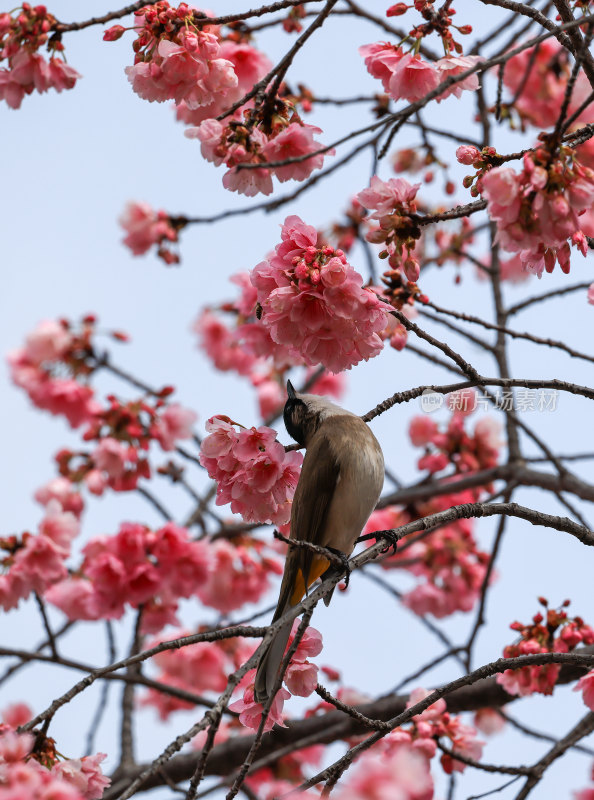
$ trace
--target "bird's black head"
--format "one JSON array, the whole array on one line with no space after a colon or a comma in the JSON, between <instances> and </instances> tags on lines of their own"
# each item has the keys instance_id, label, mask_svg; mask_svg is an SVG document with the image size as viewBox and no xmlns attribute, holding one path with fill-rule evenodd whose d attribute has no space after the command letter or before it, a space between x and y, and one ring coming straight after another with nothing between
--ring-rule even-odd
<instances>
[{"instance_id":1,"label":"bird's black head","mask_svg":"<svg viewBox=\"0 0 594 800\"><path fill-rule=\"evenodd\" d=\"M305 426L307 414L307 410L305 402L298 397L290 381L287 381L287 391L288 397L284 409L284 421L286 429L289 434L295 441L301 445L305 445Z\"/></svg>"}]
</instances>

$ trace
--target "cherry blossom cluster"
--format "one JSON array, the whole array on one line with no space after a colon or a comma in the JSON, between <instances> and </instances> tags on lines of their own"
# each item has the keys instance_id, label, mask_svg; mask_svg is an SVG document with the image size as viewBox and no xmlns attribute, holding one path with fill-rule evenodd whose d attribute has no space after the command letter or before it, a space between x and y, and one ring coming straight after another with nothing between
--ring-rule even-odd
<instances>
[{"instance_id":1,"label":"cherry blossom cluster","mask_svg":"<svg viewBox=\"0 0 594 800\"><path fill-rule=\"evenodd\" d=\"M416 586L403 595L403 603L412 611L420 616L430 614L440 619L459 611L466 613L472 610L480 597L489 559L488 553L480 550L474 537L474 520L459 520L418 539L415 534L405 537L402 542L408 545L400 552L383 560L381 565L386 569L405 569L421 581ZM419 518L446 510L452 506L477 500L471 491L461 493L437 496L430 501L414 506L414 516L410 510L392 506L373 512L364 532L393 529Z\"/></svg>"},{"instance_id":2,"label":"cherry blossom cluster","mask_svg":"<svg viewBox=\"0 0 594 800\"><path fill-rule=\"evenodd\" d=\"M386 737L385 745L388 752L398 751L402 746L407 746L430 760L435 756L437 749L437 740L444 738L450 739L450 749L455 753L477 761L481 758L484 742L476 738L477 729L461 722L460 718L447 712L447 703L441 698L420 714L413 717L408 726L397 728ZM440 759L442 767L447 774L464 771L467 765L444 753ZM406 707L411 707L426 698L429 692L421 687L411 691Z\"/></svg>"},{"instance_id":3,"label":"cherry blossom cluster","mask_svg":"<svg viewBox=\"0 0 594 800\"><path fill-rule=\"evenodd\" d=\"M79 329L66 320L44 320L27 336L24 347L8 354L7 358L12 379L15 384L26 391L34 405L55 415L64 415L73 428L91 419L100 406L94 398L94 393L91 387L82 382L96 369L92 338L96 329L96 316L90 315L83 319ZM126 338L122 334L114 333L117 338Z\"/></svg>"},{"instance_id":4,"label":"cherry blossom cluster","mask_svg":"<svg viewBox=\"0 0 594 800\"><path fill-rule=\"evenodd\" d=\"M143 454L148 450L152 441L157 441L164 451L172 451L179 440L191 438L193 434L192 428L197 419L196 413L176 403L166 404L165 398L173 392L172 387L164 387L156 398L151 401L147 398L124 403L112 395L107 397L108 407L95 411L83 436L84 441L97 442L95 449L89 452L64 449L56 455L60 474L76 485L83 482L91 493L99 495L108 487L116 491L130 491L136 488L139 478L150 478L151 472L149 462Z\"/></svg>"},{"instance_id":5,"label":"cherry blossom cluster","mask_svg":"<svg viewBox=\"0 0 594 800\"><path fill-rule=\"evenodd\" d=\"M0 606L6 611L16 608L21 599L25 599L32 593L43 594L48 587L67 576L67 571L64 563L70 553L70 542L79 534L79 522L76 514L71 511L66 511L56 499L50 499L47 503L45 514L39 525L38 534L26 532L19 536L13 535L0 538L0 565L3 574L0 574Z\"/></svg>"},{"instance_id":6,"label":"cherry blossom cluster","mask_svg":"<svg viewBox=\"0 0 594 800\"><path fill-rule=\"evenodd\" d=\"M174 220L163 210L155 211L148 203L129 202L119 220L127 234L122 242L136 255L145 254L153 245L157 245L156 255L168 265L179 263L179 254L171 250L169 243L177 242L179 230L183 227L183 222L178 219Z\"/></svg>"},{"instance_id":7,"label":"cherry blossom cluster","mask_svg":"<svg viewBox=\"0 0 594 800\"><path fill-rule=\"evenodd\" d=\"M238 80L231 62L221 57L218 28L202 24L206 16L183 2L176 9L165 0L160 1L135 11L137 37L133 44L135 55L134 66L126 67L125 71L134 91L142 98L151 102L162 102L173 99L176 103L184 101L190 110L212 103L214 98L236 88ZM121 26L117 25L105 31L104 40L113 41L121 37L126 30Z\"/></svg>"},{"instance_id":8,"label":"cherry blossom cluster","mask_svg":"<svg viewBox=\"0 0 594 800\"><path fill-rule=\"evenodd\" d=\"M307 659L319 655L323 648L322 635L314 628L308 627L292 656L284 676L284 684L287 688L281 688L275 697L264 728L265 731L271 730L275 723L285 728L282 713L284 701L292 695L303 697L311 696L317 685L318 667ZM243 698L228 706L230 710L238 712L241 724L249 728L258 729L263 711L263 706L254 700L254 681L256 670L250 670L239 685L243 690ZM286 649L291 646L300 623L295 619Z\"/></svg>"},{"instance_id":9,"label":"cherry blossom cluster","mask_svg":"<svg viewBox=\"0 0 594 800\"><path fill-rule=\"evenodd\" d=\"M497 224L497 239L505 250L519 253L525 268L541 277L543 270L551 273L557 261L565 274L570 270L570 241L585 256L587 252L587 237L581 229L579 215L594 205L594 172L576 159L574 150L561 146L556 156L548 147L540 147L524 156L522 172L518 174L508 167L495 167L480 180L480 189L488 204L488 214Z\"/></svg>"},{"instance_id":10,"label":"cherry blossom cluster","mask_svg":"<svg viewBox=\"0 0 594 800\"><path fill-rule=\"evenodd\" d=\"M8 68L0 67L0 97L13 109L19 108L25 95L31 94L35 90L42 93L52 88L59 92L73 88L80 75L74 68L67 64L62 56L56 56L64 50L59 36L49 36L56 23L55 17L49 13L44 5L33 6L29 3L23 3L21 7L10 13L0 13L0 62L7 60ZM50 55L49 62L37 51L45 44Z\"/></svg>"},{"instance_id":11,"label":"cherry blossom cluster","mask_svg":"<svg viewBox=\"0 0 594 800\"><path fill-rule=\"evenodd\" d=\"M285 452L284 448L276 439L276 431L264 426L247 429L224 416L215 416L208 420L205 427L209 434L202 442L200 453L200 462L206 469L210 477L217 482L217 506L230 503L232 512L240 514L246 522L269 522L276 525L283 525L289 520L292 499L296 488L303 456L295 451Z\"/></svg>"},{"instance_id":12,"label":"cherry blossom cluster","mask_svg":"<svg viewBox=\"0 0 594 800\"><path fill-rule=\"evenodd\" d=\"M157 632L167 624L180 624L175 616L179 597L188 598L196 594L206 583L213 565L209 544L202 541L191 541L187 530L172 523L154 531L141 524L123 522L117 534L92 538L83 549L83 560L79 568L69 576L51 586L45 593L46 599L58 607L71 619L95 620L100 619L120 619L127 604L136 609L143 605L142 631L149 633Z\"/></svg>"},{"instance_id":13,"label":"cherry blossom cluster","mask_svg":"<svg viewBox=\"0 0 594 800\"><path fill-rule=\"evenodd\" d=\"M283 225L281 233L282 241L269 258L255 267L251 274L251 280L257 291L257 300L261 308L261 323L275 343L287 349L290 355L312 366L319 364L336 373L377 355L383 347L379 333L386 328L388 321L385 306L371 288L362 288L362 278L347 261L344 253L329 246L318 247L316 228L305 224L298 216L288 216Z\"/></svg>"},{"instance_id":14,"label":"cherry blossom cluster","mask_svg":"<svg viewBox=\"0 0 594 800\"><path fill-rule=\"evenodd\" d=\"M14 728L27 722L31 717L31 712L25 704L15 704L3 713L4 724L0 724L0 800L99 800L111 782L102 772L100 765L107 755L101 753L76 759L65 759L57 754L55 741L49 737L27 733L17 733Z\"/></svg>"},{"instance_id":15,"label":"cherry blossom cluster","mask_svg":"<svg viewBox=\"0 0 594 800\"><path fill-rule=\"evenodd\" d=\"M514 56L506 62L503 78L504 85L513 93L514 99L513 107L505 104L502 109L502 117L510 116L514 110L518 113L523 124L528 123L540 129L551 127L556 125L566 92L571 72L568 53L554 37L543 41L535 48L528 48ZM586 75L581 70L576 77L568 107L568 115L572 115L588 97L591 91ZM575 124L588 122L592 112L585 110L577 119Z\"/></svg>"},{"instance_id":16,"label":"cherry blossom cluster","mask_svg":"<svg viewBox=\"0 0 594 800\"><path fill-rule=\"evenodd\" d=\"M200 642L173 650L165 650L155 656L152 660L159 670L156 680L167 685L199 694L210 692L220 693L226 688L229 674L240 667L253 653L255 645L252 641L235 637L230 639L212 642ZM193 709L193 705L179 698L151 689L142 700L142 704L154 707L162 720L166 720L175 711ZM190 631L179 629L148 643L148 647L152 648L164 641L190 636ZM195 633L203 632L200 628Z\"/></svg>"},{"instance_id":17,"label":"cherry blossom cluster","mask_svg":"<svg viewBox=\"0 0 594 800\"><path fill-rule=\"evenodd\" d=\"M223 163L229 168L223 177L223 186L227 189L251 197L259 193L270 195L273 190L272 177L275 176L281 183L292 179L300 181L307 179L313 170L322 168L325 155L333 155L335 150L318 151L324 146L313 137L322 132L320 128L303 122L292 105L279 99L271 119L265 105L258 109L246 109L243 114L239 113L226 122L208 118L198 126L186 129L185 134L188 138L197 138L201 143L201 154L217 166ZM249 169L237 169L238 165L252 165ZM294 158L301 159L290 163L283 162ZM309 158L302 158L309 153L314 154ZM276 162L278 166L265 166Z\"/></svg>"},{"instance_id":18,"label":"cherry blossom cluster","mask_svg":"<svg viewBox=\"0 0 594 800\"><path fill-rule=\"evenodd\" d=\"M413 446L425 448L425 453L419 460L417 465L419 469L435 473L445 469L449 464L453 465L459 474L497 466L502 443L500 422L492 417L483 417L476 422L472 436L466 429L466 419L477 409L477 397L473 388L450 394L447 399L448 407L452 414L444 430L430 415L415 416L409 424L409 436Z\"/></svg>"},{"instance_id":19,"label":"cherry blossom cluster","mask_svg":"<svg viewBox=\"0 0 594 800\"><path fill-rule=\"evenodd\" d=\"M448 78L457 76L476 65L481 59L475 56L448 55L432 63L425 60L417 53L406 53L401 47L385 42L378 42L361 46L358 51L364 59L367 70L375 78L381 80L385 92L396 101L402 99L412 102L419 100L435 89ZM476 72L453 83L436 97L438 103L452 95L459 98L463 91L476 91L479 86L478 76Z\"/></svg>"},{"instance_id":20,"label":"cherry blossom cluster","mask_svg":"<svg viewBox=\"0 0 594 800\"><path fill-rule=\"evenodd\" d=\"M460 26L454 25L452 19L456 12L450 3L445 3L437 10L434 5L434 0L415 0L410 5L400 2L393 5L386 12L387 17L404 15L409 8L413 8L422 15L426 21L413 27L409 32L408 38L418 42L432 33L436 33L441 39L445 52L449 54L453 50L460 55L463 51L462 46L454 40L451 28L456 29L460 35L469 35L472 31L472 26L467 24Z\"/></svg>"},{"instance_id":21,"label":"cherry blossom cluster","mask_svg":"<svg viewBox=\"0 0 594 800\"><path fill-rule=\"evenodd\" d=\"M244 535L234 536L232 540L220 539L210 543L209 550L213 565L205 582L197 590L196 594L203 603L225 615L242 607L247 603L257 603L269 589L271 575L282 575L282 564L273 553L269 553L265 544L261 541Z\"/></svg>"},{"instance_id":22,"label":"cherry blossom cluster","mask_svg":"<svg viewBox=\"0 0 594 800\"><path fill-rule=\"evenodd\" d=\"M261 417L265 419L278 412L285 402L286 373L292 367L304 364L303 360L289 354L287 349L273 341L268 330L261 325L257 317L257 290L251 283L249 273L240 273L230 278L240 289L240 296L235 300L224 303L217 310L225 313L231 324L226 324L214 310L207 307L201 311L194 325L194 330L198 333L200 345L217 369L224 371L233 371L248 378L256 390ZM304 379L310 393L331 395L339 399L345 391L345 375L325 373L311 382L314 377L314 367L306 368Z\"/></svg>"},{"instance_id":23,"label":"cherry blossom cluster","mask_svg":"<svg viewBox=\"0 0 594 800\"><path fill-rule=\"evenodd\" d=\"M372 243L385 245L385 249L380 252L380 257L388 260L391 270L385 277L390 279L396 271L411 283L416 283L420 273L420 265L415 253L417 242L420 237L420 231L411 218L418 211L414 200L420 184L411 185L404 178L393 178L386 182L373 175L369 187L358 194L357 198L364 207L373 211L371 218L379 223L366 234L366 239Z\"/></svg>"},{"instance_id":24,"label":"cherry blossom cluster","mask_svg":"<svg viewBox=\"0 0 594 800\"><path fill-rule=\"evenodd\" d=\"M571 652L580 644L590 645L594 643L594 629L584 623L581 617L570 618L565 610L570 603L567 599L558 610L549 608L546 598L539 598L539 602L544 608L544 613L539 612L533 616L532 623L526 625L520 622L511 623L510 628L519 634L519 641L504 648L503 654L505 658L514 658L522 655L554 652L563 653ZM552 693L561 667L557 663L540 666L528 666L513 670L509 669L497 676L497 680L510 694L523 696L539 693L547 695ZM577 688L584 689L584 698L587 704L592 703L591 680L589 675L582 680Z\"/></svg>"},{"instance_id":25,"label":"cherry blossom cluster","mask_svg":"<svg viewBox=\"0 0 594 800\"><path fill-rule=\"evenodd\" d=\"M191 109L184 100L175 105L176 119L188 125L197 126L206 120L211 120L223 113L232 105L246 95L263 77L269 73L273 65L266 55L256 49L247 41L242 41L240 32L233 32L228 39L220 39L219 56L231 63L237 77L237 86L233 89L229 89L225 95L215 94L210 103ZM250 101L242 107L250 108Z\"/></svg>"}]
</instances>

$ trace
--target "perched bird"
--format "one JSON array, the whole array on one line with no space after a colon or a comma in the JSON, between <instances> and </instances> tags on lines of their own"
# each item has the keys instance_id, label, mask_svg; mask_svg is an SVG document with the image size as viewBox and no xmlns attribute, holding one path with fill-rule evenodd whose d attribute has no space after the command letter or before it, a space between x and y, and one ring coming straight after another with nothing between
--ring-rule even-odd
<instances>
[{"instance_id":1,"label":"perched bird","mask_svg":"<svg viewBox=\"0 0 594 800\"><path fill-rule=\"evenodd\" d=\"M322 396L296 393L289 380L287 384L288 397L284 410L284 422L289 435L307 449L291 510L291 538L320 545L348 557L379 498L384 478L384 461L381 447L366 423L358 416L339 407ZM277 621L289 608L298 604L312 584L330 568L328 558L301 547L289 547L277 606L272 622ZM288 621L277 633L260 659L255 680L255 700L264 704L272 692L293 623ZM329 604L330 595L324 601Z\"/></svg>"}]
</instances>

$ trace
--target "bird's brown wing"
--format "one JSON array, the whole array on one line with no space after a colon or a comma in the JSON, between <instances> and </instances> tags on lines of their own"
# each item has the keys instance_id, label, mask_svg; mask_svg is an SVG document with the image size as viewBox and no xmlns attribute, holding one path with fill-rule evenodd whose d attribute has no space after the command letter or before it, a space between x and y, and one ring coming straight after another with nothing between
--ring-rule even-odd
<instances>
[{"instance_id":1,"label":"bird's brown wing","mask_svg":"<svg viewBox=\"0 0 594 800\"><path fill-rule=\"evenodd\" d=\"M323 545L326 520L340 475L339 463L334 456L334 450L328 437L321 430L314 437L308 446L299 481L293 500L291 519L291 538ZM305 548L292 547L289 551L286 562L277 610L278 617L282 615L287 606L299 602L309 587L329 566L328 560Z\"/></svg>"}]
</instances>

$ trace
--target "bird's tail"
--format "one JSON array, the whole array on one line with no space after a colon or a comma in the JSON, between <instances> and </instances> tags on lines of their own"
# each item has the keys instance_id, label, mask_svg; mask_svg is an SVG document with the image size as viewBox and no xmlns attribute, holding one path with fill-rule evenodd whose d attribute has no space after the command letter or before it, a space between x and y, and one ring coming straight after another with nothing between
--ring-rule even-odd
<instances>
[{"instance_id":1,"label":"bird's tail","mask_svg":"<svg viewBox=\"0 0 594 800\"><path fill-rule=\"evenodd\" d=\"M266 650L261 657L258 666L255 679L254 690L255 701L264 705L268 700L272 692L289 638L293 622L291 619L281 627L270 642ZM288 609L284 608L282 614Z\"/></svg>"},{"instance_id":2,"label":"bird's tail","mask_svg":"<svg viewBox=\"0 0 594 800\"><path fill-rule=\"evenodd\" d=\"M257 703L265 704L271 695L291 632L293 621L291 620L281 627L270 642L260 659L256 674L254 686L254 696ZM301 568L286 570L281 587L279 599L272 623L276 622L292 607L298 604L306 593L309 587L330 565L328 560L322 556L315 555L307 571L307 579L305 579Z\"/></svg>"}]
</instances>

